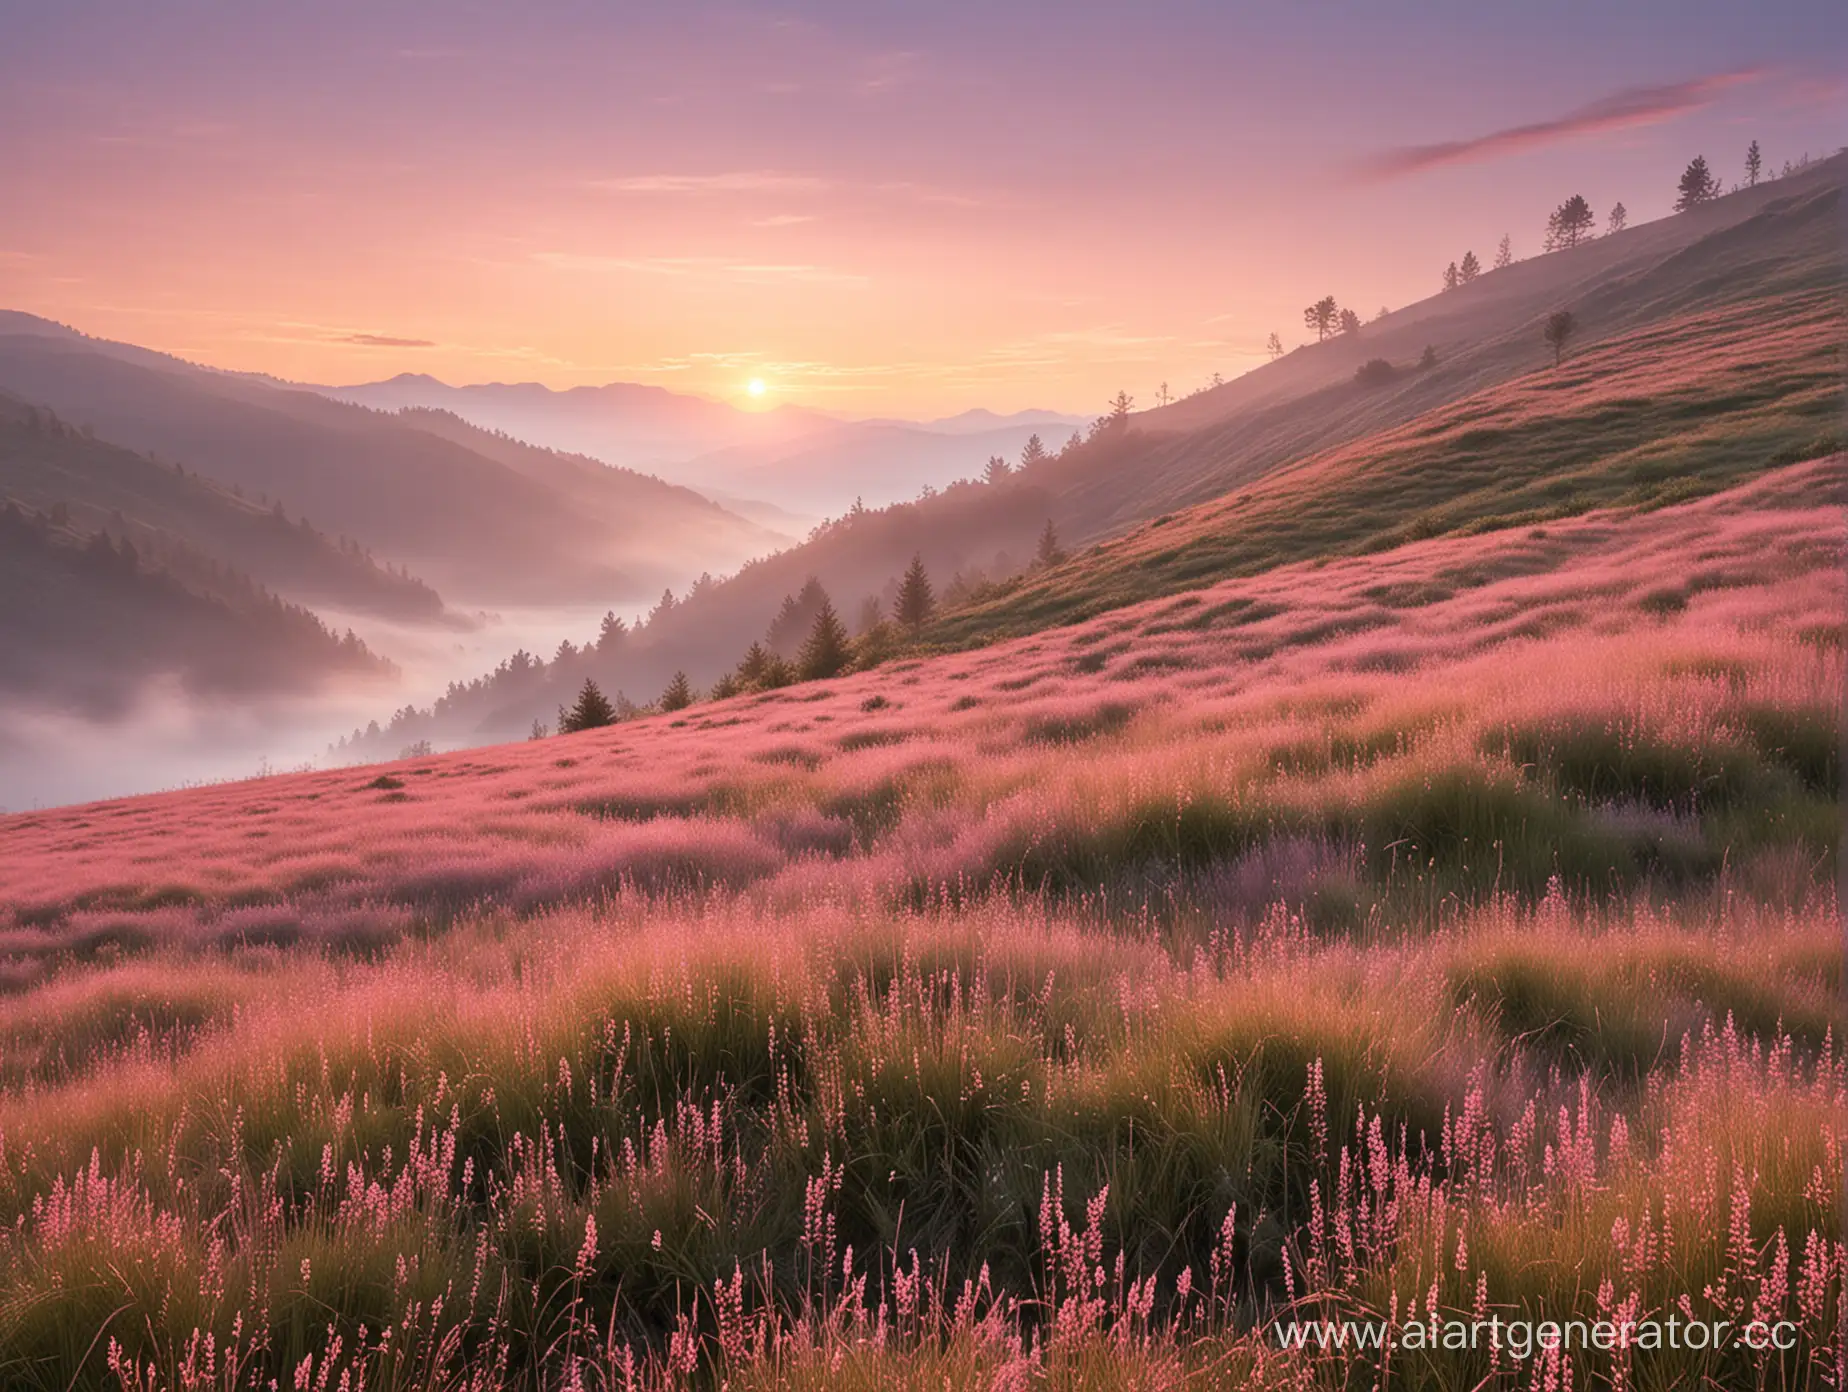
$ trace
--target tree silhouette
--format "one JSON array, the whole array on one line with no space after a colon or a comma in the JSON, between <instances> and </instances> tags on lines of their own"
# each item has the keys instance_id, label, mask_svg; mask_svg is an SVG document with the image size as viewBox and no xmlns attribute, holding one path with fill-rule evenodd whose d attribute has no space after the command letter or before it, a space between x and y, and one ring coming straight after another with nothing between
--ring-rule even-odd
<instances>
[{"instance_id":1,"label":"tree silhouette","mask_svg":"<svg viewBox=\"0 0 1848 1392\"><path fill-rule=\"evenodd\" d=\"M1273 360L1281 358L1285 352L1280 336L1276 331L1272 331L1267 339L1266 350Z\"/></svg>"},{"instance_id":2,"label":"tree silhouette","mask_svg":"<svg viewBox=\"0 0 1848 1392\"><path fill-rule=\"evenodd\" d=\"M1065 558L1065 553L1061 547L1053 521L1049 517L1039 540L1036 552L1036 561L1043 566L1050 566L1058 563Z\"/></svg>"},{"instance_id":3,"label":"tree silhouette","mask_svg":"<svg viewBox=\"0 0 1848 1392\"><path fill-rule=\"evenodd\" d=\"M1335 298L1329 294L1303 310L1305 326L1315 331L1319 342L1324 341L1335 328L1338 321L1339 310Z\"/></svg>"},{"instance_id":4,"label":"tree silhouette","mask_svg":"<svg viewBox=\"0 0 1848 1392\"><path fill-rule=\"evenodd\" d=\"M1467 251L1459 267L1459 281L1464 284L1468 284L1481 274L1481 265L1473 250Z\"/></svg>"},{"instance_id":5,"label":"tree silhouette","mask_svg":"<svg viewBox=\"0 0 1848 1392\"><path fill-rule=\"evenodd\" d=\"M838 675L846 665L849 657L849 635L830 602L824 598L798 659L798 670L802 680L820 680Z\"/></svg>"},{"instance_id":6,"label":"tree silhouette","mask_svg":"<svg viewBox=\"0 0 1848 1392\"><path fill-rule=\"evenodd\" d=\"M1512 264L1511 236L1504 234L1500 241L1494 263L1494 269L1502 269Z\"/></svg>"},{"instance_id":7,"label":"tree silhouette","mask_svg":"<svg viewBox=\"0 0 1848 1392\"><path fill-rule=\"evenodd\" d=\"M1036 466L1048 458L1048 453L1039 435L1035 432L1029 438L1022 450L1020 462L1020 468L1025 469Z\"/></svg>"},{"instance_id":8,"label":"tree silhouette","mask_svg":"<svg viewBox=\"0 0 1848 1392\"><path fill-rule=\"evenodd\" d=\"M1421 370L1429 370L1437 365L1438 359L1434 346L1427 345L1422 352L1418 365Z\"/></svg>"},{"instance_id":9,"label":"tree silhouette","mask_svg":"<svg viewBox=\"0 0 1848 1392\"><path fill-rule=\"evenodd\" d=\"M1627 210L1620 200L1612 208L1608 218L1607 229L1607 234L1613 234L1623 231L1627 223Z\"/></svg>"},{"instance_id":10,"label":"tree silhouette","mask_svg":"<svg viewBox=\"0 0 1848 1392\"><path fill-rule=\"evenodd\" d=\"M673 712L685 709L694 702L694 694L685 671L676 670L659 700L659 707L662 712Z\"/></svg>"},{"instance_id":11,"label":"tree silhouette","mask_svg":"<svg viewBox=\"0 0 1848 1392\"><path fill-rule=\"evenodd\" d=\"M915 555L901 580L894 604L894 614L898 621L908 629L916 630L928 620L934 610L935 599L931 584L920 553Z\"/></svg>"},{"instance_id":12,"label":"tree silhouette","mask_svg":"<svg viewBox=\"0 0 1848 1392\"><path fill-rule=\"evenodd\" d=\"M1012 473L1012 467L1005 458L999 455L994 455L989 458L984 470L984 481L991 486L997 486L1006 480Z\"/></svg>"},{"instance_id":13,"label":"tree silhouette","mask_svg":"<svg viewBox=\"0 0 1848 1392\"><path fill-rule=\"evenodd\" d=\"M1696 156L1688 165L1678 183L1678 197L1674 205L1675 212L1687 211L1717 197L1720 191L1718 182L1711 173L1703 156Z\"/></svg>"},{"instance_id":14,"label":"tree silhouette","mask_svg":"<svg viewBox=\"0 0 1848 1392\"><path fill-rule=\"evenodd\" d=\"M606 612L601 624L596 646L598 653L609 653L622 645L627 633L626 623L612 612Z\"/></svg>"},{"instance_id":15,"label":"tree silhouette","mask_svg":"<svg viewBox=\"0 0 1848 1392\"><path fill-rule=\"evenodd\" d=\"M1550 314L1543 331L1544 340L1554 349L1556 367L1562 362L1565 345L1577 331L1578 323L1570 310L1562 309Z\"/></svg>"},{"instance_id":16,"label":"tree silhouette","mask_svg":"<svg viewBox=\"0 0 1848 1392\"><path fill-rule=\"evenodd\" d=\"M1112 429L1124 429L1133 408L1133 397L1125 391L1120 390L1111 401L1107 421Z\"/></svg>"},{"instance_id":17,"label":"tree silhouette","mask_svg":"<svg viewBox=\"0 0 1848 1392\"><path fill-rule=\"evenodd\" d=\"M1348 335L1354 335L1360 332L1362 324L1357 312L1350 308L1341 310L1339 318L1339 326L1342 333Z\"/></svg>"},{"instance_id":18,"label":"tree silhouette","mask_svg":"<svg viewBox=\"0 0 1848 1392\"><path fill-rule=\"evenodd\" d=\"M1442 277L1444 289L1448 291L1456 289L1460 282L1461 276L1458 264L1454 261L1447 265Z\"/></svg>"},{"instance_id":19,"label":"tree silhouette","mask_svg":"<svg viewBox=\"0 0 1848 1392\"><path fill-rule=\"evenodd\" d=\"M592 679L586 678L575 703L567 710L561 710L557 722L558 733L564 734L613 725L616 721L616 711Z\"/></svg>"},{"instance_id":20,"label":"tree silhouette","mask_svg":"<svg viewBox=\"0 0 1848 1392\"><path fill-rule=\"evenodd\" d=\"M1759 179L1762 166L1762 157L1758 142L1754 139L1749 146L1745 163L1748 187L1755 187Z\"/></svg>"},{"instance_id":21,"label":"tree silhouette","mask_svg":"<svg viewBox=\"0 0 1848 1392\"><path fill-rule=\"evenodd\" d=\"M1592 210L1582 195L1575 194L1560 205L1549 217L1545 245L1547 251L1570 249L1589 239L1595 219Z\"/></svg>"}]
</instances>

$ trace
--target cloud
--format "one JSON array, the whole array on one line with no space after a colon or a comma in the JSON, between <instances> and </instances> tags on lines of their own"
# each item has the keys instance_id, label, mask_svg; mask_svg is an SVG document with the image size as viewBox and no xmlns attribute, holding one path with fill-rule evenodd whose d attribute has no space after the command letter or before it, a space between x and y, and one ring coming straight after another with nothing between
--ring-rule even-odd
<instances>
[{"instance_id":1,"label":"cloud","mask_svg":"<svg viewBox=\"0 0 1848 1392\"><path fill-rule=\"evenodd\" d=\"M621 193L685 195L767 192L816 191L829 187L828 181L812 176L759 170L698 174L652 174L591 181L591 187L604 191Z\"/></svg>"},{"instance_id":2,"label":"cloud","mask_svg":"<svg viewBox=\"0 0 1848 1392\"><path fill-rule=\"evenodd\" d=\"M867 276L812 264L757 263L702 256L678 257L616 257L559 252L539 252L532 259L555 270L583 273L624 273L740 283L765 284L797 282L823 284L866 284Z\"/></svg>"},{"instance_id":3,"label":"cloud","mask_svg":"<svg viewBox=\"0 0 1848 1392\"><path fill-rule=\"evenodd\" d=\"M1551 120L1510 127L1476 138L1386 150L1357 162L1352 171L1363 180L1376 181L1405 176L1447 165L1487 160L1583 136L1663 122L1711 104L1724 90L1762 77L1761 69L1741 69L1663 85L1624 89Z\"/></svg>"},{"instance_id":4,"label":"cloud","mask_svg":"<svg viewBox=\"0 0 1848 1392\"><path fill-rule=\"evenodd\" d=\"M434 341L424 339L408 338L368 333L352 333L339 336L335 341L343 343L371 347L408 348L429 348L437 346Z\"/></svg>"}]
</instances>

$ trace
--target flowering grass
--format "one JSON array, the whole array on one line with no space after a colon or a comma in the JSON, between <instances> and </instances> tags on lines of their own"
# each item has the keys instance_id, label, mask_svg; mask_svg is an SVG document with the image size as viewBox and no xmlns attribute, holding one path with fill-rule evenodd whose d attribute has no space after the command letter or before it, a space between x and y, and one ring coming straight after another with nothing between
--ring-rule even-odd
<instances>
[{"instance_id":1,"label":"flowering grass","mask_svg":"<svg viewBox=\"0 0 1848 1392\"><path fill-rule=\"evenodd\" d=\"M0 1384L36 1389L1056 1386L1841 1387L1848 1079L1835 873L1843 632L1838 460L1786 467L1705 500L1280 569L998 645L544 741L4 818L0 834ZM1434 1321L1503 1318L1782 1320L1784 1350L1283 1349L1276 1322L1321 1316Z\"/></svg>"}]
</instances>

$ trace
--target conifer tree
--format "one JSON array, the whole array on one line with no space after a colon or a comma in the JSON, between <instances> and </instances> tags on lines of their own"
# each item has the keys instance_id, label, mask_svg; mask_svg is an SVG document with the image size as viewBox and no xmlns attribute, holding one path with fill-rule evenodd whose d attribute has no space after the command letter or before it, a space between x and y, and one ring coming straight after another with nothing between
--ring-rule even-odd
<instances>
[{"instance_id":1,"label":"conifer tree","mask_svg":"<svg viewBox=\"0 0 1848 1392\"><path fill-rule=\"evenodd\" d=\"M616 711L592 679L587 678L573 707L560 710L557 725L559 733L564 734L613 725L616 720Z\"/></svg>"},{"instance_id":2,"label":"conifer tree","mask_svg":"<svg viewBox=\"0 0 1848 1392\"><path fill-rule=\"evenodd\" d=\"M1058 563L1064 559L1065 554L1060 544L1052 518L1048 518L1037 547L1036 560L1041 566L1050 566Z\"/></svg>"},{"instance_id":3,"label":"conifer tree","mask_svg":"<svg viewBox=\"0 0 1848 1392\"><path fill-rule=\"evenodd\" d=\"M1674 205L1675 212L1687 211L1717 197L1720 191L1719 183L1711 173L1703 156L1696 156L1688 165L1678 183L1678 197Z\"/></svg>"},{"instance_id":4,"label":"conifer tree","mask_svg":"<svg viewBox=\"0 0 1848 1392\"><path fill-rule=\"evenodd\" d=\"M798 672L802 680L820 680L836 676L844 669L850 656L849 637L830 601L824 597L815 617L813 625L799 655Z\"/></svg>"},{"instance_id":5,"label":"conifer tree","mask_svg":"<svg viewBox=\"0 0 1848 1392\"><path fill-rule=\"evenodd\" d=\"M1494 269L1501 269L1509 266L1512 262L1511 236L1504 234L1500 241L1494 263Z\"/></svg>"},{"instance_id":6,"label":"conifer tree","mask_svg":"<svg viewBox=\"0 0 1848 1392\"><path fill-rule=\"evenodd\" d=\"M685 671L676 671L662 695L659 704L660 710L664 712L673 712L685 709L694 702L694 694Z\"/></svg>"},{"instance_id":7,"label":"conifer tree","mask_svg":"<svg viewBox=\"0 0 1848 1392\"><path fill-rule=\"evenodd\" d=\"M1020 469L1029 469L1041 463L1049 456L1039 434L1033 433L1029 438L1022 450L1020 462Z\"/></svg>"},{"instance_id":8,"label":"conifer tree","mask_svg":"<svg viewBox=\"0 0 1848 1392\"><path fill-rule=\"evenodd\" d=\"M1745 166L1746 170L1748 187L1755 187L1759 179L1762 167L1762 157L1758 142L1754 138L1748 149Z\"/></svg>"},{"instance_id":9,"label":"conifer tree","mask_svg":"<svg viewBox=\"0 0 1848 1392\"><path fill-rule=\"evenodd\" d=\"M1459 267L1459 283L1468 284L1478 277L1481 272L1480 263L1473 250L1467 251Z\"/></svg>"},{"instance_id":10,"label":"conifer tree","mask_svg":"<svg viewBox=\"0 0 1848 1392\"><path fill-rule=\"evenodd\" d=\"M935 605L934 593L920 553L914 558L901 580L894 605L894 613L899 622L909 629L915 630L923 625L930 617Z\"/></svg>"},{"instance_id":11,"label":"conifer tree","mask_svg":"<svg viewBox=\"0 0 1848 1392\"><path fill-rule=\"evenodd\" d=\"M1544 340L1555 349L1556 367L1563 361L1563 352L1567 342L1576 332L1578 325L1575 317L1570 310L1560 309L1548 317L1543 333Z\"/></svg>"}]
</instances>

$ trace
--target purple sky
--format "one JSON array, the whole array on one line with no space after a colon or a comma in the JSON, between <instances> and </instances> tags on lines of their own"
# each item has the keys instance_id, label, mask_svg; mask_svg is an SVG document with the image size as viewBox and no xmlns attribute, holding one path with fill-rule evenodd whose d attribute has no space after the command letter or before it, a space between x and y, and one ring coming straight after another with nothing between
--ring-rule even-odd
<instances>
[{"instance_id":1,"label":"purple sky","mask_svg":"<svg viewBox=\"0 0 1848 1392\"><path fill-rule=\"evenodd\" d=\"M1547 210L1579 191L1602 213L1620 198L1635 221L1665 214L1685 160L1702 152L1729 183L1756 137L1770 167L1841 144L1848 45L1836 5L1675 3L1544 5L907 4L315 3L0 2L0 303L220 365L343 382L424 370L452 380L643 381L729 398L760 377L777 399L866 414L1041 405L1093 411L1121 385L1146 402L1163 379L1180 391L1254 364L1271 329L1300 340L1300 305L1327 292L1367 314L1429 294L1444 263L1512 233L1517 254L1535 252Z\"/></svg>"}]
</instances>

